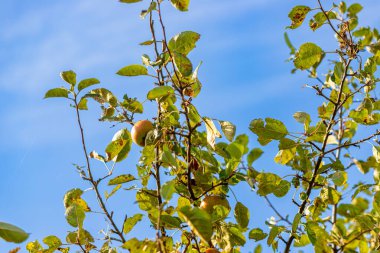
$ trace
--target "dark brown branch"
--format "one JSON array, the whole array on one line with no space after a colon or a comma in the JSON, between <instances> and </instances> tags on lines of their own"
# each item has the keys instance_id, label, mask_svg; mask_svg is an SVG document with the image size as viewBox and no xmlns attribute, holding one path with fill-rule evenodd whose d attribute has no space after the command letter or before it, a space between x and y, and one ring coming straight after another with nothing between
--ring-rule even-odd
<instances>
[{"instance_id":1,"label":"dark brown branch","mask_svg":"<svg viewBox=\"0 0 380 253\"><path fill-rule=\"evenodd\" d=\"M330 98L323 93L323 89L321 89L317 86L313 86L311 87L317 91L317 95L321 96L327 100L328 101L335 105L336 105L336 102L331 100Z\"/></svg>"},{"instance_id":2,"label":"dark brown branch","mask_svg":"<svg viewBox=\"0 0 380 253\"><path fill-rule=\"evenodd\" d=\"M344 106L344 105L350 97L352 97L358 93L364 88L365 88L365 87L370 85L371 84L367 83L363 85L358 88L353 92L347 95L346 96L342 101L339 106L339 109Z\"/></svg>"},{"instance_id":3,"label":"dark brown branch","mask_svg":"<svg viewBox=\"0 0 380 253\"><path fill-rule=\"evenodd\" d=\"M310 141L308 142L319 151L321 151L321 148L317 146L314 142Z\"/></svg>"},{"instance_id":4,"label":"dark brown branch","mask_svg":"<svg viewBox=\"0 0 380 253\"><path fill-rule=\"evenodd\" d=\"M164 36L163 44L169 55L173 70L176 77L179 83L179 91L185 111L185 115L187 126L189 132L187 136L187 143L186 160L187 164L190 164L192 158L191 154L192 142L192 129L189 116L189 112L188 105L189 103L184 96L183 92L183 88L181 88L181 80L176 70L175 64L174 64L173 60L173 56L167 44L167 39L165 26L163 22L163 19L161 13L161 6L159 0L157 3L157 9L161 26L163 36ZM190 167L188 167L187 172L187 187L190 194L190 197L192 201L197 200L196 199L191 183L191 176L192 172ZM165 68L172 80L173 86L175 86L174 80L172 78L169 71L166 66L164 66Z\"/></svg>"},{"instance_id":5,"label":"dark brown branch","mask_svg":"<svg viewBox=\"0 0 380 253\"><path fill-rule=\"evenodd\" d=\"M365 234L370 232L373 230L365 230L361 232L356 236L345 243L340 247L339 251L342 252L343 252L345 247L347 246L351 243L358 239Z\"/></svg>"},{"instance_id":6,"label":"dark brown branch","mask_svg":"<svg viewBox=\"0 0 380 253\"><path fill-rule=\"evenodd\" d=\"M369 140L379 135L380 135L380 130L377 130L375 133L370 136L354 142L349 143L345 143L341 145L324 152L324 154L328 154L337 150L339 150L343 148L346 148L351 146L355 146L359 144Z\"/></svg>"},{"instance_id":7,"label":"dark brown branch","mask_svg":"<svg viewBox=\"0 0 380 253\"><path fill-rule=\"evenodd\" d=\"M82 146L86 161L86 165L88 176L88 181L91 183L96 194L97 199L99 204L101 208L102 209L116 234L118 235L123 243L126 241L122 233L117 226L112 216L107 209L107 208L100 193L98 188L98 184L94 179L92 173L88 154L85 140L83 127L81 121L79 109L78 105L77 96L78 95L74 94L74 99L75 107L76 111L77 121L80 131Z\"/></svg>"},{"instance_id":8,"label":"dark brown branch","mask_svg":"<svg viewBox=\"0 0 380 253\"><path fill-rule=\"evenodd\" d=\"M220 186L224 185L228 185L227 181L232 178L235 174L236 173L231 173L228 177L224 179L220 182L216 184L211 186L210 188L205 191L199 196L194 199L197 200L201 198L214 189Z\"/></svg>"},{"instance_id":9,"label":"dark brown branch","mask_svg":"<svg viewBox=\"0 0 380 253\"><path fill-rule=\"evenodd\" d=\"M156 145L155 149L155 153L156 159L153 164L154 169L156 173L151 173L155 176L157 188L156 193L156 197L158 201L159 214L157 220L157 231L156 235L158 246L161 250L166 251L161 242L161 236L165 236L166 236L166 232L164 227L160 223L161 213L162 209L163 201L161 194L161 186L160 169L160 165L161 165L159 160L160 146ZM158 48L155 30L154 29L154 24L152 12L150 12L149 17L149 24L154 43L154 49L157 59L160 58L160 54ZM157 76L156 76L158 84L160 86L165 84L165 80L163 72L161 67L158 69L156 69ZM157 117L159 122L161 122L161 106L158 101L158 108ZM160 234L161 231L161 235Z\"/></svg>"},{"instance_id":10,"label":"dark brown branch","mask_svg":"<svg viewBox=\"0 0 380 253\"><path fill-rule=\"evenodd\" d=\"M322 162L325 155L325 151L327 144L328 139L331 130L336 123L335 119L337 115L339 107L340 102L342 98L344 84L347 77L348 70L352 60L350 58L345 65L345 68L342 80L341 81L338 95L337 102L334 107L334 109L327 126L321 150L321 154L319 156L315 165L313 173L306 192L306 197L299 208L298 213L302 215L306 208L306 206L309 201L312 190L316 179L318 175L318 170ZM294 235L291 235L288 240L284 252L289 253L292 244L294 239L295 239Z\"/></svg>"},{"instance_id":11,"label":"dark brown branch","mask_svg":"<svg viewBox=\"0 0 380 253\"><path fill-rule=\"evenodd\" d=\"M321 10L325 16L327 21L328 21L328 23L334 32L344 41L346 40L336 29L332 23L328 15L328 12L327 14L323 7L320 0L318 0L318 4L319 4Z\"/></svg>"}]
</instances>

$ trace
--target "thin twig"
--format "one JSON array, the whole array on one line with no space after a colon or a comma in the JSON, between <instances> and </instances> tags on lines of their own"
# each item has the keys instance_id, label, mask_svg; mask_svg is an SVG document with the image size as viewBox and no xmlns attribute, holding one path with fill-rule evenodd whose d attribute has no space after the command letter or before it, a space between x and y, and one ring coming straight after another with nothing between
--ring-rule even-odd
<instances>
[{"instance_id":1,"label":"thin twig","mask_svg":"<svg viewBox=\"0 0 380 253\"><path fill-rule=\"evenodd\" d=\"M354 142L349 143L345 143L329 150L324 152L324 154L328 154L335 151L340 149L345 148L352 146L355 146L359 144L367 141L375 137L380 135L380 130L377 130L375 133L370 136Z\"/></svg>"},{"instance_id":2,"label":"thin twig","mask_svg":"<svg viewBox=\"0 0 380 253\"><path fill-rule=\"evenodd\" d=\"M107 208L99 191L97 182L94 180L91 169L89 158L87 151L86 143L84 133L83 127L81 121L78 103L76 94L74 94L74 99L75 107L76 111L77 121L80 131L82 146L86 161L86 165L88 176L88 180L91 184L96 194L97 199L100 206L107 218L111 224L115 232L120 238L123 243L126 241L122 233L117 226L112 216L107 209Z\"/></svg>"},{"instance_id":3,"label":"thin twig","mask_svg":"<svg viewBox=\"0 0 380 253\"><path fill-rule=\"evenodd\" d=\"M271 202L267 196L264 196L265 199L270 208L274 211L279 218L284 221L290 225L292 225L292 224L287 217L285 217L282 215L280 213Z\"/></svg>"}]
</instances>

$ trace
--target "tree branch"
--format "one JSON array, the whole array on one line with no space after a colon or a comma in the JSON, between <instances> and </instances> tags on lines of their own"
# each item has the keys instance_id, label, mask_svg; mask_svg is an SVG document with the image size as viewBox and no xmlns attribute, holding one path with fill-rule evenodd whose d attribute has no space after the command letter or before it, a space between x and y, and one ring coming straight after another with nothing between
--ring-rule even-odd
<instances>
[{"instance_id":1,"label":"tree branch","mask_svg":"<svg viewBox=\"0 0 380 253\"><path fill-rule=\"evenodd\" d=\"M112 216L107 209L107 208L100 193L98 188L98 184L94 179L92 173L88 154L85 140L83 127L81 121L78 103L77 98L77 94L74 94L74 102L76 111L77 121L80 131L82 146L86 161L86 165L88 176L87 180L91 183L96 194L97 199L99 204L101 208L105 214L112 227L115 232L120 238L123 243L126 241L122 233L117 226Z\"/></svg>"}]
</instances>

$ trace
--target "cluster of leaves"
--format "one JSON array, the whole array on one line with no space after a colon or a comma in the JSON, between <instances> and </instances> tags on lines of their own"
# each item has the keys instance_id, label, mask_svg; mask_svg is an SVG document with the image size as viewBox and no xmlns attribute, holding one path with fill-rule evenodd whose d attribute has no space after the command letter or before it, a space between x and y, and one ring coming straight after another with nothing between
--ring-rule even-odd
<instances>
[{"instance_id":1,"label":"cluster of leaves","mask_svg":"<svg viewBox=\"0 0 380 253\"><path fill-rule=\"evenodd\" d=\"M315 85L308 85L324 100L317 110L318 116L315 120L306 112L297 112L293 115L295 120L304 126L301 133L290 132L282 121L271 118L252 120L249 127L260 145L265 146L272 142L278 142L278 152L273 159L276 163L290 168L292 174L286 178L271 172L260 171L252 165L264 153L259 147L249 149L248 134L236 135L236 127L230 122L200 115L193 102L201 91L202 85L197 75L201 64L194 68L189 56L201 36L196 32L184 31L167 40L161 7L163 0L151 0L140 16L148 21L152 38L139 44L150 48L142 57L142 64L133 64L121 68L116 74L127 77L142 76L152 79L153 86L147 93L145 103L124 95L121 100L106 88L88 89L100 83L96 78L84 79L78 83L75 71L63 71L60 76L68 85L49 90L44 98L61 97L69 100L76 113L86 165L76 167L82 179L90 185L108 224L107 229L102 229L101 245L97 243L90 231L85 229L86 216L93 211L82 197L83 189L73 189L67 192L64 199L66 221L76 230L68 232L65 242L53 235L43 239L44 247L37 241L28 243L27 250L32 253L61 251L69 253L70 247L81 251L118 252L124 249L134 252L241 252L240 248L250 239L256 243L255 253L263 251L260 241L266 239L266 244L276 251L282 248L289 253L291 248L313 246L316 252L374 252L379 248L380 194L378 190L379 177L380 147L375 138L380 133L373 128L380 120L380 105L376 97L377 67L380 63L379 32L375 29L359 26L358 15L362 8L358 3L347 6L345 1L326 10L318 0L318 7L296 6L288 13L291 20L290 30L301 27L307 17L314 12L308 25L313 32L327 25L337 37L338 46L335 51L325 50L314 43L308 42L295 49L286 34L285 40L291 51L291 59L296 70L307 71ZM81 117L82 110L89 110L87 105L89 98L99 103L102 111L100 120L115 123L120 127L101 155L97 151L88 152ZM126 159L133 146L130 128L135 124L135 115L144 113L144 105L148 100L157 104L157 115L152 119L154 127L147 136L134 174L118 173L116 165ZM265 199L278 217L265 222L266 228L249 228L250 210L236 197L234 212L230 213L231 187L242 182L249 184L257 194ZM127 215L121 225L114 217L114 213L122 212L116 208L111 210L106 201L121 189L136 192L136 202L141 212ZM298 208L297 214L289 214L287 210L279 210L268 200L272 193L277 198L286 197L291 190L295 193L292 201ZM143 219L148 220L156 234L155 238L134 238L130 232ZM351 182L350 169L356 166L364 174L373 172L373 183ZM374 153L365 160L359 159L352 151L363 143L372 143ZM102 178L93 177L92 163L102 163L106 172ZM180 11L188 11L189 0L170 0L171 4ZM325 81L319 77L318 70L327 59L334 67L325 74ZM361 139L356 138L358 129L374 132ZM99 186L105 182L112 188L109 193L100 193ZM132 4L143 0L121 0L122 3ZM176 236L168 236L171 230Z\"/></svg>"},{"instance_id":2,"label":"cluster of leaves","mask_svg":"<svg viewBox=\"0 0 380 253\"><path fill-rule=\"evenodd\" d=\"M323 100L323 104L318 107L318 117L314 125L309 114L305 112L296 112L293 116L295 120L303 125L303 133L290 133L282 122L270 118L253 120L250 125L250 130L257 135L259 143L264 146L273 141L278 141L278 152L274 159L276 163L289 167L293 172L291 183L272 173L261 173L250 167L248 176L252 178L251 185L258 188L257 193L262 196L273 194L279 198L292 187L300 194L291 201L299 208L292 221L287 218L290 214L282 215L277 212L280 219L270 224L269 236L261 232L257 233L260 240L267 238L267 244L275 250L279 249L279 243L283 243L285 252L289 252L292 247L304 247L311 244L316 252L375 252L379 249L378 234L379 211L378 206L378 174L379 150L377 138L380 132L371 127L379 123L379 107L375 88L378 81L376 74L380 53L377 46L380 36L378 30L359 26L358 13L362 10L362 6L356 3L349 6L343 1L338 5L333 4L326 10L319 0L318 7L314 9L308 6L295 6L288 15L292 22L288 28L295 29L301 26L309 15L314 12L309 24L310 30L315 31L324 26L328 26L334 33L339 47L334 51L325 50L316 44L309 42L303 44L297 49L292 45L286 33L285 39L291 51L291 59L296 70L307 71L317 84L307 86L315 91ZM360 147L362 143L369 143L373 148L373 154L364 161L356 158L356 153L351 150ZM349 169L356 166L365 175L373 169L373 183L357 182ZM318 69L327 60L334 65L333 69L325 73L325 81L318 77ZM360 127L365 133L373 132L361 139L355 138Z\"/></svg>"}]
</instances>

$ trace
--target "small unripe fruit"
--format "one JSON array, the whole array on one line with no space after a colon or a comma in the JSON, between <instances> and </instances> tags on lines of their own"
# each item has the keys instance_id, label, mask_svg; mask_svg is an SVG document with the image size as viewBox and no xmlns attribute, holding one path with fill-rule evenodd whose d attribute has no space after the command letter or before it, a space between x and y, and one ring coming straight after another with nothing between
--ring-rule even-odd
<instances>
[{"instance_id":1,"label":"small unripe fruit","mask_svg":"<svg viewBox=\"0 0 380 253\"><path fill-rule=\"evenodd\" d=\"M210 248L206 249L205 253L220 253L217 249L213 248Z\"/></svg>"},{"instance_id":2,"label":"small unripe fruit","mask_svg":"<svg viewBox=\"0 0 380 253\"><path fill-rule=\"evenodd\" d=\"M148 120L143 120L136 122L132 128L131 133L132 141L136 144L140 146L145 146L145 140L147 135L149 131L154 129L153 124Z\"/></svg>"},{"instance_id":3,"label":"small unripe fruit","mask_svg":"<svg viewBox=\"0 0 380 253\"><path fill-rule=\"evenodd\" d=\"M212 196L206 196L203 200L200 205L200 208L211 214L213 211L214 206L219 205L223 206L229 210L230 210L230 206L228 201L225 197L214 195Z\"/></svg>"}]
</instances>

